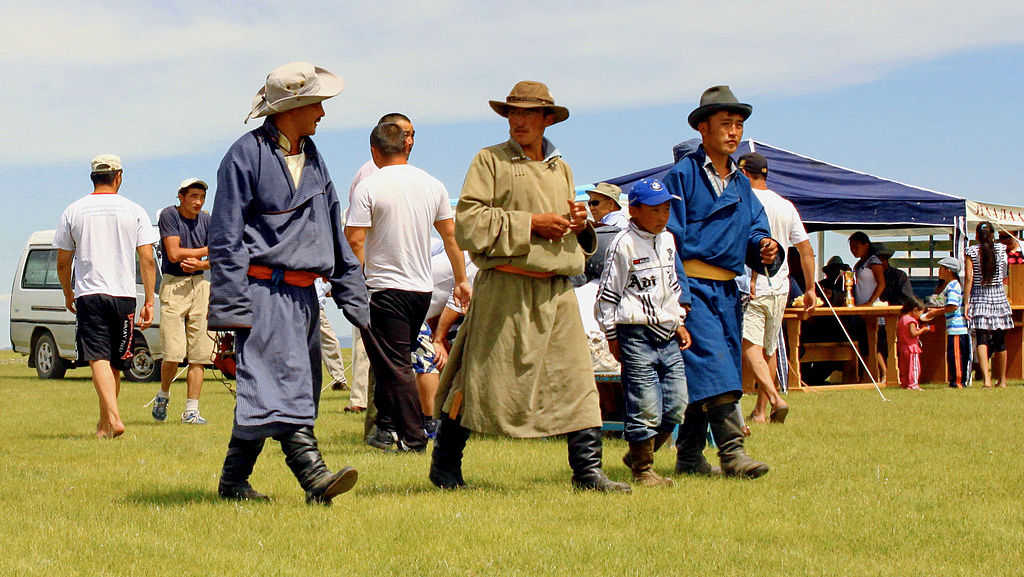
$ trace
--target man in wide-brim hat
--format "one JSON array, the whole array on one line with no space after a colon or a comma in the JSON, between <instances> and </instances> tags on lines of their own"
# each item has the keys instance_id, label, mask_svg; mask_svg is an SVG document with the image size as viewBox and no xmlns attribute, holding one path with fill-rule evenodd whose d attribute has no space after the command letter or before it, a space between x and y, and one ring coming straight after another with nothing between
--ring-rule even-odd
<instances>
[{"instance_id":1,"label":"man in wide-brim hat","mask_svg":"<svg viewBox=\"0 0 1024 577\"><path fill-rule=\"evenodd\" d=\"M349 490L357 481L357 472L349 466L333 473L325 466L313 431L321 387L321 352L318 326L319 304L313 280L322 276L329 281L334 300L354 326L365 328L368 323L368 299L361 267L344 236L339 201L324 162L311 139L324 112L322 101L339 94L344 84L341 78L309 63L295 62L271 71L255 99L247 119L267 117L262 126L242 136L230 147L217 172L217 193L210 223L209 249L212 277L208 325L211 330L236 331L237 397L233 430L219 484L219 496L229 499L267 499L249 485L248 478L268 436L280 441L287 463L305 491L307 502L329 504L334 496Z\"/></svg>"},{"instance_id":2,"label":"man in wide-brim hat","mask_svg":"<svg viewBox=\"0 0 1024 577\"><path fill-rule=\"evenodd\" d=\"M588 346L569 276L583 272L586 257L596 249L596 236L583 206L576 204L572 171L553 144L543 136L546 128L569 117L568 109L557 105L544 84L527 81L516 84L504 101L490 101L491 108L508 119L510 140L478 151L468 171L456 212L456 240L480 270L474 281L474 297L442 374L438 397L441 423L434 447L429 478L439 488L465 487L461 466L462 456L470 431L519 437L542 437L566 434L574 487L613 492L630 492L629 485L609 480L601 468L601 415Z\"/></svg>"},{"instance_id":3,"label":"man in wide-brim hat","mask_svg":"<svg viewBox=\"0 0 1024 577\"><path fill-rule=\"evenodd\" d=\"M686 366L689 402L677 439L677 472L685 474L757 477L767 473L769 467L748 457L744 450L744 425L738 399L742 396L741 357L741 308L735 277L743 273L745 264L759 273L771 276L778 266L764 267L779 258L778 243L771 238L768 219L748 180L731 157L742 139L744 121L751 115L752 106L739 102L727 86L714 86L703 93L699 106L688 115L688 123L701 134L702 143L697 150L683 157L664 177L665 188L678 199L672 201L668 228L675 237L680 267L681 303L690 310L685 323L692 336L692 346L683 353ZM717 445L722 468L712 467L703 455L709 425Z\"/></svg>"}]
</instances>

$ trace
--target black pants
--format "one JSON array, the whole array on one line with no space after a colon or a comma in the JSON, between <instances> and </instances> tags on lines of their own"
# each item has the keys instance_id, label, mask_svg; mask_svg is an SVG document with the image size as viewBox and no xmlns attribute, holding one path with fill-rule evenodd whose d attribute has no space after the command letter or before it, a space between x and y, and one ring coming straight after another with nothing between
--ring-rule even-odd
<instances>
[{"instance_id":1,"label":"black pants","mask_svg":"<svg viewBox=\"0 0 1024 577\"><path fill-rule=\"evenodd\" d=\"M426 438L423 430L422 411L411 360L413 348L430 303L431 294L393 289L386 289L370 294L370 329L362 334L368 358L372 366L375 380L373 402L377 410L376 425L378 429L395 431L410 449L423 448L426 444Z\"/></svg>"}]
</instances>

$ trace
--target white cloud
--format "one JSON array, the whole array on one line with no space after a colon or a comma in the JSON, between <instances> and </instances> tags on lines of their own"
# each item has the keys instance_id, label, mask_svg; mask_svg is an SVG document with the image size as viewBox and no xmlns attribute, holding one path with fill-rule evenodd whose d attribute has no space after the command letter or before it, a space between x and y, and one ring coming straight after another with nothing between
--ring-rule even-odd
<instances>
[{"instance_id":1,"label":"white cloud","mask_svg":"<svg viewBox=\"0 0 1024 577\"><path fill-rule=\"evenodd\" d=\"M1024 42L1024 33L1017 24L1024 16L1024 5L1018 1L900 3L874 1L856 3L786 2L523 2L499 5L466 1L399 2L301 2L164 2L111 3L103 9L94 3L50 3L44 6L7 8L0 29L0 72L7 81L0 100L5 116L0 156L7 164L82 159L106 149L137 158L196 152L238 136L252 97L269 69L292 60L310 60L345 77L348 85L340 100L329 104L326 129L370 125L381 113L400 108L424 123L477 119L490 114L485 100L502 97L517 79L530 78L547 82L559 101L578 111L675 102L693 103L706 86L728 82L744 100L765 93L801 94L873 80L898 67L960 51Z\"/></svg>"}]
</instances>

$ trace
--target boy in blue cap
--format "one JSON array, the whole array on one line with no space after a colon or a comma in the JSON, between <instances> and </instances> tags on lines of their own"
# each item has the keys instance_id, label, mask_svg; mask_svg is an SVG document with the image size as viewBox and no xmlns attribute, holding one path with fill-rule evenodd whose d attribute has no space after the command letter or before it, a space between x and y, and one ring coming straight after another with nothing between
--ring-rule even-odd
<instances>
[{"instance_id":1,"label":"boy in blue cap","mask_svg":"<svg viewBox=\"0 0 1024 577\"><path fill-rule=\"evenodd\" d=\"M631 218L627 229L616 235L610 244L595 307L595 317L605 333L611 353L622 365L622 380L625 396L624 436L629 443L629 453L622 459L631 469L636 483L647 486L669 486L672 482L653 471L654 454L671 436L674 427L682 421L687 401L686 379L681 351L690 346L690 336L683 324L686 313L679 303L681 292L675 269L675 245L672 235L666 231L672 197L658 179L644 179L634 183L629 194L629 211Z\"/></svg>"}]
</instances>

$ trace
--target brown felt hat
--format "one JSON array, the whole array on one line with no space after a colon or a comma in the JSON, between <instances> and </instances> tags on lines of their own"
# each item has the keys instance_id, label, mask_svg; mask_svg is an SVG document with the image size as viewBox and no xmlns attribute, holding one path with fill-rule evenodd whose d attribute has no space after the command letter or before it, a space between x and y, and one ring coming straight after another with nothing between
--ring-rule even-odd
<instances>
[{"instance_id":1,"label":"brown felt hat","mask_svg":"<svg viewBox=\"0 0 1024 577\"><path fill-rule=\"evenodd\" d=\"M513 107L520 108L536 108L541 107L549 109L555 116L554 123L562 122L570 116L567 108L555 105L553 98L545 84L533 81L521 81L516 84L504 101L489 100L490 107L502 117L507 117L509 108Z\"/></svg>"}]
</instances>

